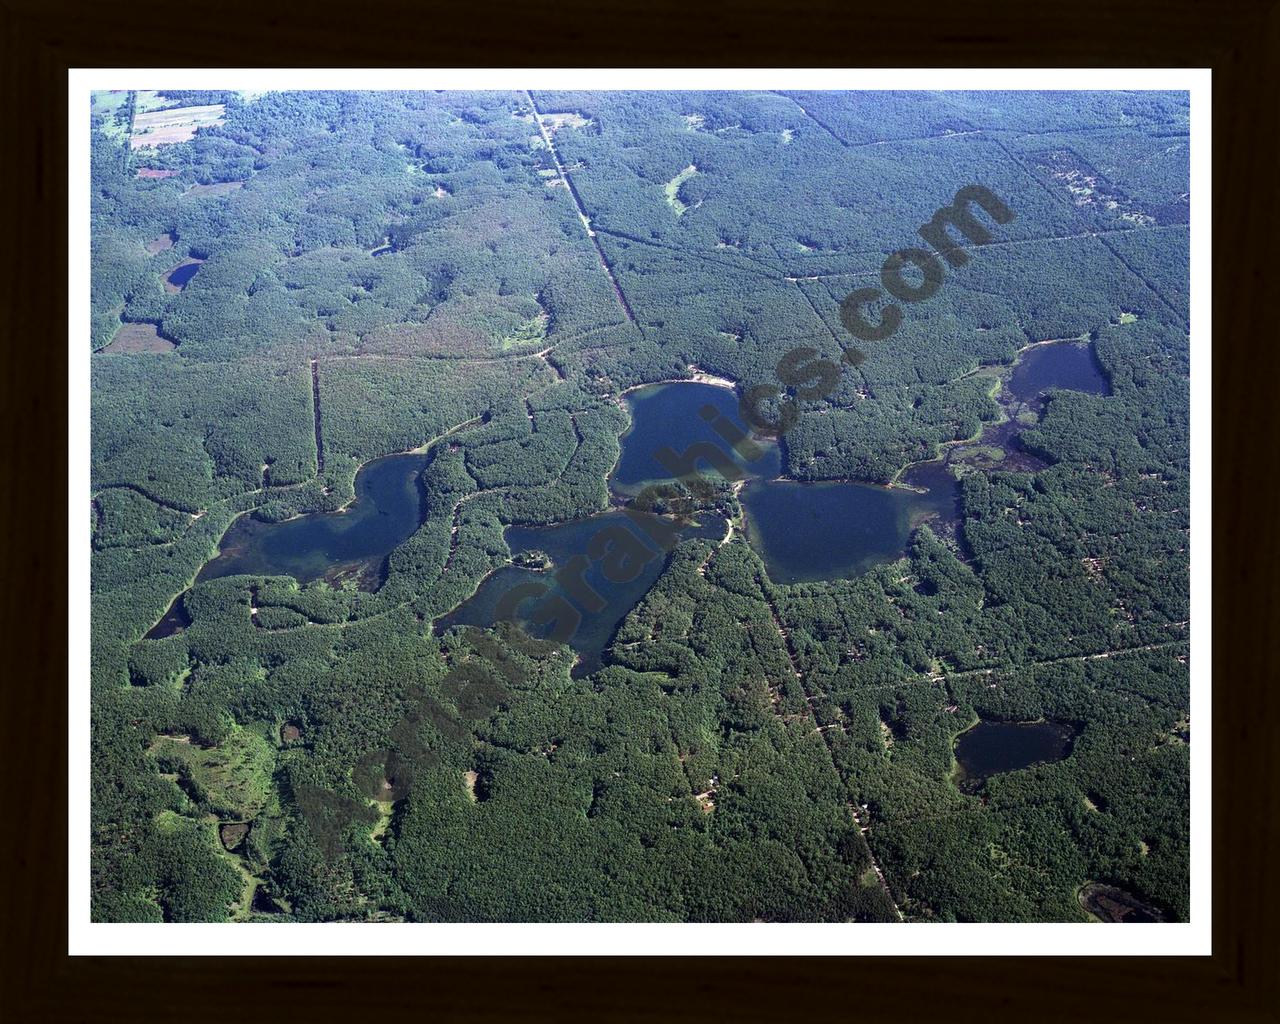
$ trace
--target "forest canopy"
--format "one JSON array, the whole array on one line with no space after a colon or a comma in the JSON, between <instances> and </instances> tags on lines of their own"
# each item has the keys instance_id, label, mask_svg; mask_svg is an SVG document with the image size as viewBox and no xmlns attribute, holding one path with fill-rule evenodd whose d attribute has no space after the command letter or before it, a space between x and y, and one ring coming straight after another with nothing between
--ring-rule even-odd
<instances>
[{"instance_id":1,"label":"forest canopy","mask_svg":"<svg viewBox=\"0 0 1280 1024\"><path fill-rule=\"evenodd\" d=\"M1085 921L1085 884L1114 885L1164 919L1189 917L1189 198L1187 96L1173 93L480 92L214 92L98 94L92 109L91 421L93 917L100 921ZM571 588L562 560L509 545L511 529L577 522L623 504L611 478L632 422L624 392L641 384L699 378L747 393L799 346L840 369L822 394L779 390L800 413L776 451L785 479L902 485L912 465L961 465L954 523L912 520L905 551L856 575L781 584L753 545L738 492L723 482L701 498L728 530L684 535L588 672L574 647L533 638L509 622L446 629L439 623L494 574L524 570ZM415 453L414 525L375 566L200 576L244 525L332 523L351 512L362 469L396 453ZM879 285L886 256L922 243L920 227L970 184L991 189L1013 212L928 301L905 305L901 327L850 363L840 305L853 289ZM956 741L979 722L1061 723L1074 738L1066 756L959 786ZM1106 390L1051 389L1015 402L1010 377L1032 348L1053 340L1088 347ZM138 117L209 109L183 141L140 132Z\"/></svg>"}]
</instances>

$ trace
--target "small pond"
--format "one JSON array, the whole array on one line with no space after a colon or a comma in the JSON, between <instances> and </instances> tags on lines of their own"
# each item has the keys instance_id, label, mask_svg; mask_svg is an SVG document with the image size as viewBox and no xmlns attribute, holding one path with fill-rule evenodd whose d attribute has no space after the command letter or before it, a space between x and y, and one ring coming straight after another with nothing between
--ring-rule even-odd
<instances>
[{"instance_id":1,"label":"small pond","mask_svg":"<svg viewBox=\"0 0 1280 1024\"><path fill-rule=\"evenodd\" d=\"M165 277L166 290L173 292L181 291L190 281L201 268L203 261L197 260L189 260L179 265L169 272Z\"/></svg>"},{"instance_id":2,"label":"small pond","mask_svg":"<svg viewBox=\"0 0 1280 1024\"><path fill-rule=\"evenodd\" d=\"M976 793L990 777L1039 764L1060 761L1069 755L1077 733L1075 726L1065 722L1045 721L1020 723L1012 722L981 721L976 725L962 733L955 739L956 781L962 792Z\"/></svg>"}]
</instances>

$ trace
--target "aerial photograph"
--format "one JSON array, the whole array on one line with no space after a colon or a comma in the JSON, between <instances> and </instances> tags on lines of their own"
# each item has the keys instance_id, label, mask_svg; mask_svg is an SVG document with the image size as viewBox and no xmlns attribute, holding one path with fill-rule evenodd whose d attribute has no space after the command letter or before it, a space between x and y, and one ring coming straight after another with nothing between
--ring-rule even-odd
<instances>
[{"instance_id":1,"label":"aerial photograph","mask_svg":"<svg viewBox=\"0 0 1280 1024\"><path fill-rule=\"evenodd\" d=\"M531 90L101 90L82 109L90 152L89 525L89 657L89 887L92 922L365 923L1178 923L1191 919L1190 624L1190 100L1179 91Z\"/></svg>"}]
</instances>

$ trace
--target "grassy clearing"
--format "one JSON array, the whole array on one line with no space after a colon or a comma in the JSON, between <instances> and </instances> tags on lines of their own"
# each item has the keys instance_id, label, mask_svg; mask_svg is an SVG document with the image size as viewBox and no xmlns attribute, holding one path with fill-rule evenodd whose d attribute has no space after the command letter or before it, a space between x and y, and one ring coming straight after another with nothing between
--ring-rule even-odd
<instances>
[{"instance_id":1,"label":"grassy clearing","mask_svg":"<svg viewBox=\"0 0 1280 1024\"><path fill-rule=\"evenodd\" d=\"M504 351L544 341L546 337L547 327L549 323L549 314L544 311L532 317L511 334L503 338L501 342L501 347Z\"/></svg>"},{"instance_id":2,"label":"grassy clearing","mask_svg":"<svg viewBox=\"0 0 1280 1024\"><path fill-rule=\"evenodd\" d=\"M145 248L149 255L153 255L169 249L174 245L175 239L174 234L167 232L158 236L147 244Z\"/></svg>"},{"instance_id":3,"label":"grassy clearing","mask_svg":"<svg viewBox=\"0 0 1280 1024\"><path fill-rule=\"evenodd\" d=\"M112 116L121 113L127 102L128 94L127 90L111 90L107 91L95 91L91 93L91 113L95 115Z\"/></svg>"},{"instance_id":4,"label":"grassy clearing","mask_svg":"<svg viewBox=\"0 0 1280 1024\"><path fill-rule=\"evenodd\" d=\"M149 749L157 760L175 765L188 780L192 795L218 814L236 820L251 820L261 812L272 796L272 776L275 765L275 751L262 733L256 729L238 727L217 746L204 748L163 736Z\"/></svg>"},{"instance_id":5,"label":"grassy clearing","mask_svg":"<svg viewBox=\"0 0 1280 1024\"><path fill-rule=\"evenodd\" d=\"M128 116L128 100L129 94L127 90L112 90L91 92L91 115L95 118L101 117L100 130L119 145L125 144L129 135Z\"/></svg>"},{"instance_id":6,"label":"grassy clearing","mask_svg":"<svg viewBox=\"0 0 1280 1024\"><path fill-rule=\"evenodd\" d=\"M390 801L372 801L373 805L378 813L378 818L369 831L370 839L375 842L380 842L385 835L392 820L394 803Z\"/></svg>"},{"instance_id":7,"label":"grassy clearing","mask_svg":"<svg viewBox=\"0 0 1280 1024\"><path fill-rule=\"evenodd\" d=\"M156 90L139 90L136 94L136 113L141 114L161 109L170 101L164 98L162 93Z\"/></svg>"},{"instance_id":8,"label":"grassy clearing","mask_svg":"<svg viewBox=\"0 0 1280 1024\"><path fill-rule=\"evenodd\" d=\"M664 191L668 205L674 210L677 216L682 215L688 208L686 204L679 199L678 192L682 185L690 178L698 172L696 165L691 164L682 170L664 186Z\"/></svg>"},{"instance_id":9,"label":"grassy clearing","mask_svg":"<svg viewBox=\"0 0 1280 1024\"><path fill-rule=\"evenodd\" d=\"M579 129L589 126L592 121L575 112L558 112L556 113L546 113L541 116L541 123L551 135L563 128L568 127Z\"/></svg>"},{"instance_id":10,"label":"grassy clearing","mask_svg":"<svg viewBox=\"0 0 1280 1024\"><path fill-rule=\"evenodd\" d=\"M155 826L157 831L164 834L169 834L189 825L193 820L172 810L162 810L155 819Z\"/></svg>"},{"instance_id":11,"label":"grassy clearing","mask_svg":"<svg viewBox=\"0 0 1280 1024\"><path fill-rule=\"evenodd\" d=\"M143 94L139 92L138 111L134 116L133 133L129 140L131 149L152 148L189 141L200 128L216 126L225 123L225 105L219 104L176 108L143 112L142 98Z\"/></svg>"},{"instance_id":12,"label":"grassy clearing","mask_svg":"<svg viewBox=\"0 0 1280 1024\"><path fill-rule=\"evenodd\" d=\"M176 346L169 340L159 336L156 325L149 323L129 323L121 325L109 344L101 350L102 354L167 353L175 350Z\"/></svg>"}]
</instances>

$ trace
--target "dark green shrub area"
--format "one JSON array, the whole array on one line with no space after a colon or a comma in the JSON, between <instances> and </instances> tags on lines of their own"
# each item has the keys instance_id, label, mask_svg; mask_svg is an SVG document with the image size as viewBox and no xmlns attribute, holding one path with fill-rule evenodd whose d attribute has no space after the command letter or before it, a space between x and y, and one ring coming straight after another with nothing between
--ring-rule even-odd
<instances>
[{"instance_id":1,"label":"dark green shrub area","mask_svg":"<svg viewBox=\"0 0 1280 1024\"><path fill-rule=\"evenodd\" d=\"M1152 229L1128 232L1108 238L1112 251L1146 281L1150 283L1185 321L1190 317L1189 280L1190 240L1187 227L1173 226L1166 229Z\"/></svg>"},{"instance_id":2,"label":"dark green shrub area","mask_svg":"<svg viewBox=\"0 0 1280 1024\"><path fill-rule=\"evenodd\" d=\"M1016 195L1018 219L1003 230L1011 238L1053 237L1073 232L1073 216L1038 189L1026 189L1026 175L997 140L975 135L943 144L914 140L910 130L886 146L847 148L793 100L777 94L605 93L580 101L575 95L535 94L541 111L582 110L591 114L590 125L558 129L554 140L568 166L582 166L570 174L599 231L697 256L711 267L756 263L756 270L786 270L797 275L877 269L885 255L913 241L916 231L964 185L982 183L1004 197ZM862 96L861 103L881 107L879 100ZM847 103L842 94L830 94L834 103ZM677 178L688 168L696 168L691 177Z\"/></svg>"},{"instance_id":3,"label":"dark green shrub area","mask_svg":"<svg viewBox=\"0 0 1280 1024\"><path fill-rule=\"evenodd\" d=\"M468 117L457 117L453 103L430 94L271 94L247 102L229 96L224 126L200 131L190 143L162 148L149 161L181 173L163 180L136 179L130 166L100 133L94 147L93 345L108 341L117 318L156 320L187 356L217 360L264 353L298 359L318 351L355 352L369 335L412 324L425 328L411 351L458 355L456 336L471 337L489 351L618 324L623 316L565 189L550 187L538 173L546 159L530 141L532 126L513 118L511 95L475 93ZM173 295L160 288L160 275L186 255L207 261L185 289ZM149 258L145 245L167 231L178 240L173 248ZM243 185L230 191L190 189L221 182Z\"/></svg>"},{"instance_id":4,"label":"dark green shrub area","mask_svg":"<svg viewBox=\"0 0 1280 1024\"><path fill-rule=\"evenodd\" d=\"M255 362L209 365L184 361L111 358L94 361L92 479L94 492L114 487L132 487L158 504L194 514L216 501L262 487L264 464L270 464L273 485L301 483L316 473L315 443L311 420L311 381L306 368Z\"/></svg>"}]
</instances>

